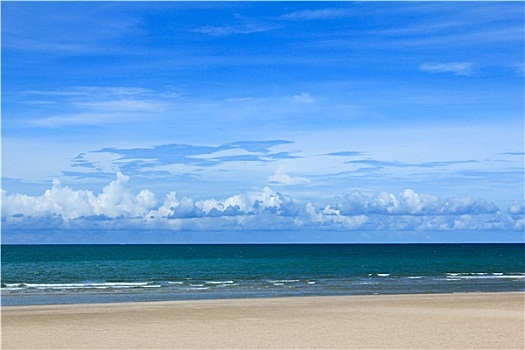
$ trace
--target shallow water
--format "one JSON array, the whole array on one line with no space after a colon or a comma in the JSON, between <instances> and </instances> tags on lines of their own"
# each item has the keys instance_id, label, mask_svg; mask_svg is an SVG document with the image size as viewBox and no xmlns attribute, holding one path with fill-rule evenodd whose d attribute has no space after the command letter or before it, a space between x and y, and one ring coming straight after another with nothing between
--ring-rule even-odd
<instances>
[{"instance_id":1,"label":"shallow water","mask_svg":"<svg viewBox=\"0 0 525 350\"><path fill-rule=\"evenodd\" d=\"M525 291L525 244L302 244L238 245L2 245L2 305L144 301L318 295L340 295L523 291Z\"/></svg>"}]
</instances>

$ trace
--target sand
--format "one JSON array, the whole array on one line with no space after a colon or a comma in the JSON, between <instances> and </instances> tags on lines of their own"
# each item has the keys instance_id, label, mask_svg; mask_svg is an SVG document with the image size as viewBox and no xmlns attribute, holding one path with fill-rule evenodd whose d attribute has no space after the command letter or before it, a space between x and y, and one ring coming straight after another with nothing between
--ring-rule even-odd
<instances>
[{"instance_id":1,"label":"sand","mask_svg":"<svg viewBox=\"0 0 525 350\"><path fill-rule=\"evenodd\" d=\"M213 300L110 304L2 307L2 349L32 349L46 348L61 349L87 348L91 349L156 348L203 348L278 348L283 349L304 348L370 348L383 349L394 348L483 349L524 349L524 293L474 293L468 294L397 295L317 297L295 297L289 298Z\"/></svg>"}]
</instances>

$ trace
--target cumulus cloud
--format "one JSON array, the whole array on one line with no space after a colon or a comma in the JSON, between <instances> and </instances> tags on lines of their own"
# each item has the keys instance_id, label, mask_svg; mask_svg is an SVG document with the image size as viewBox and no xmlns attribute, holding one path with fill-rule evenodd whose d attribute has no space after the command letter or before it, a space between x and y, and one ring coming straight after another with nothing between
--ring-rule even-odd
<instances>
[{"instance_id":1,"label":"cumulus cloud","mask_svg":"<svg viewBox=\"0 0 525 350\"><path fill-rule=\"evenodd\" d=\"M524 204L523 203L518 201L514 201L510 207L508 209L508 213L512 215L523 215L525 212Z\"/></svg>"},{"instance_id":2,"label":"cumulus cloud","mask_svg":"<svg viewBox=\"0 0 525 350\"><path fill-rule=\"evenodd\" d=\"M372 214L418 215L433 215L494 214L498 213L498 209L495 205L484 200L471 197L441 198L428 194L420 194L411 189L406 189L398 194L384 192L379 194L369 195L364 194L358 191L354 191L337 199L337 203L333 206L344 214L353 214L357 213Z\"/></svg>"},{"instance_id":3,"label":"cumulus cloud","mask_svg":"<svg viewBox=\"0 0 525 350\"><path fill-rule=\"evenodd\" d=\"M103 188L101 193L97 195L88 190L75 190L61 185L60 181L54 180L51 189L46 190L42 196L30 196L22 194L7 195L2 191L2 216L7 215L22 217L36 217L57 216L66 221L78 219L83 217L102 216L109 218L126 218L143 216L157 204L157 200L155 194L148 190L142 190L135 196L127 185L129 177L118 172L116 179Z\"/></svg>"},{"instance_id":4,"label":"cumulus cloud","mask_svg":"<svg viewBox=\"0 0 525 350\"><path fill-rule=\"evenodd\" d=\"M132 228L157 228L178 230L241 229L261 229L376 230L522 230L524 226L524 207L522 202L516 201L503 213L494 204L474 197L441 198L433 195L418 193L411 189L406 189L399 193L386 192L371 194L356 191L337 197L330 205L318 206L312 202L299 203L290 196L267 187L255 192L233 195L223 199L210 198L197 200L187 197L180 198L175 191L170 192L160 201L154 193L147 189L136 191L129 185L129 177L118 172L115 178L98 193L88 190L76 190L62 184L57 179L42 195L34 196L16 193L9 194L2 190L2 221L5 228L103 228L107 229Z\"/></svg>"}]
</instances>

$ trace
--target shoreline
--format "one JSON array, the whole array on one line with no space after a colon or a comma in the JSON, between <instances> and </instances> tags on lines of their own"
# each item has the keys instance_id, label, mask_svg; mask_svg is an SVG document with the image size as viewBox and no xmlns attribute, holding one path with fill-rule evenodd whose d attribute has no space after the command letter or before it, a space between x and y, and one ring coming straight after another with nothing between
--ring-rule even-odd
<instances>
[{"instance_id":1,"label":"shoreline","mask_svg":"<svg viewBox=\"0 0 525 350\"><path fill-rule=\"evenodd\" d=\"M24 308L54 306L68 306L107 305L138 304L173 303L186 302L242 300L252 299L257 300L291 299L300 298L336 298L359 297L404 296L447 295L464 295L487 294L523 294L525 297L525 289L517 291L516 290L498 291L473 291L451 292L446 291L442 292L389 293L337 294L313 294L287 295L261 296L246 294L237 297L235 293L230 293L218 297L200 297L173 299L132 299L121 301L106 301L98 302L88 301L45 303L23 304L5 305L3 302L5 297L10 298L15 296L9 295L1 295L2 301L0 308L2 310L18 308ZM50 294L45 296L51 298L54 296ZM92 297L95 294L88 294ZM102 297L107 295L100 294Z\"/></svg>"},{"instance_id":2,"label":"shoreline","mask_svg":"<svg viewBox=\"0 0 525 350\"><path fill-rule=\"evenodd\" d=\"M147 348L358 348L481 348L524 349L524 292L495 292L491 293L395 294L339 296L213 299L119 303L2 306L2 349L26 348Z\"/></svg>"}]
</instances>

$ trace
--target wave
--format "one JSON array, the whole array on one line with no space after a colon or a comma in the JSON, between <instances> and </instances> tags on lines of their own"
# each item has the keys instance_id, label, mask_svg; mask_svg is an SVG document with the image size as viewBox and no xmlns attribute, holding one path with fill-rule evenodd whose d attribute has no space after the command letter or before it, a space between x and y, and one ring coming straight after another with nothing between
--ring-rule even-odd
<instances>
[{"instance_id":1,"label":"wave","mask_svg":"<svg viewBox=\"0 0 525 350\"><path fill-rule=\"evenodd\" d=\"M284 279L282 280L271 280L267 282L274 283L294 283L299 282L301 281L297 279L293 279L289 280Z\"/></svg>"},{"instance_id":2,"label":"wave","mask_svg":"<svg viewBox=\"0 0 525 350\"><path fill-rule=\"evenodd\" d=\"M447 273L445 277L449 280L453 280L476 279L525 279L525 273L511 273L507 274L498 272L499 273L484 273L474 272L472 273Z\"/></svg>"},{"instance_id":3,"label":"wave","mask_svg":"<svg viewBox=\"0 0 525 350\"><path fill-rule=\"evenodd\" d=\"M70 294L86 293L91 294L101 293L106 294L114 293L139 294L160 294L164 293L176 295L201 291L207 291L225 294L260 293L294 293L298 294L319 293L370 293L378 291L386 292L391 291L404 291L408 293L415 291L430 290L434 291L438 289L443 291L461 287L466 290L523 290L523 283L525 279L525 273L519 272L450 272L436 275L420 275L416 274L407 276L385 273L379 273L357 276L340 277L336 278L332 277L314 279L304 276L300 278L274 279L229 279L225 278L209 279L195 279L189 278L183 281L171 280L120 282L99 282L49 283L1 283L2 293L13 296L19 295Z\"/></svg>"},{"instance_id":4,"label":"wave","mask_svg":"<svg viewBox=\"0 0 525 350\"><path fill-rule=\"evenodd\" d=\"M208 290L211 288L209 287L205 287L193 286L189 286L191 287L187 287L181 288L181 290L186 291L193 291L204 290Z\"/></svg>"},{"instance_id":5,"label":"wave","mask_svg":"<svg viewBox=\"0 0 525 350\"><path fill-rule=\"evenodd\" d=\"M3 284L2 288L4 291L29 289L30 290L70 290L93 289L117 289L140 288L145 288L160 287L160 285L147 282L87 282L85 283L11 283Z\"/></svg>"}]
</instances>

